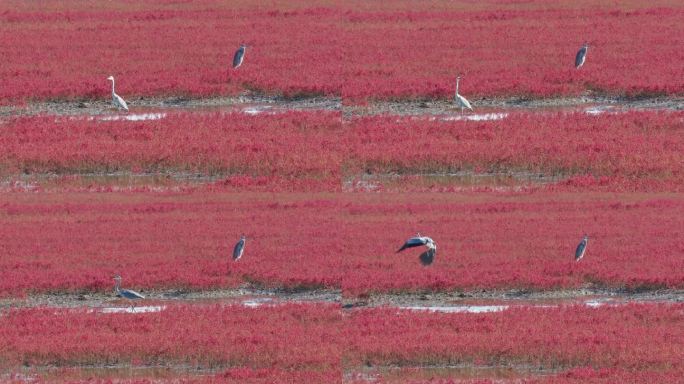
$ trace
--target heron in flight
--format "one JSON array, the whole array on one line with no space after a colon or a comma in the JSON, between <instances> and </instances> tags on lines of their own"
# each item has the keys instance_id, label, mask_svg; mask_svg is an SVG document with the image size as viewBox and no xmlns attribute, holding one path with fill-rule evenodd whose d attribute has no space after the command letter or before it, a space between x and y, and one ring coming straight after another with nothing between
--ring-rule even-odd
<instances>
[{"instance_id":1,"label":"heron in flight","mask_svg":"<svg viewBox=\"0 0 684 384\"><path fill-rule=\"evenodd\" d=\"M144 299L145 297L139 293L135 291L126 289L121 289L120 284L122 279L120 275L116 275L114 278L115 282L115 292L117 296L131 300Z\"/></svg>"},{"instance_id":2,"label":"heron in flight","mask_svg":"<svg viewBox=\"0 0 684 384\"><path fill-rule=\"evenodd\" d=\"M583 239L582 240L578 245L576 249L575 256L575 261L578 261L583 258L584 255L586 251L586 249L588 242L589 237L585 234Z\"/></svg>"},{"instance_id":3,"label":"heron in flight","mask_svg":"<svg viewBox=\"0 0 684 384\"><path fill-rule=\"evenodd\" d=\"M248 45L242 44L238 50L235 53L233 60L233 69L237 69L242 63L243 62L247 46Z\"/></svg>"},{"instance_id":4,"label":"heron in flight","mask_svg":"<svg viewBox=\"0 0 684 384\"><path fill-rule=\"evenodd\" d=\"M431 238L426 236L421 236L419 232L416 237L413 237L407 240L404 244L396 253L403 251L404 249L416 247L421 246L426 246L427 250L419 256L421 264L426 266L431 264L434 260L436 253L437 245Z\"/></svg>"},{"instance_id":5,"label":"heron in flight","mask_svg":"<svg viewBox=\"0 0 684 384\"><path fill-rule=\"evenodd\" d=\"M579 69L585 62L586 57L589 45L588 43L585 43L579 50L576 55L575 64L576 69Z\"/></svg>"},{"instance_id":6,"label":"heron in flight","mask_svg":"<svg viewBox=\"0 0 684 384\"><path fill-rule=\"evenodd\" d=\"M236 244L233 251L233 260L235 261L239 260L242 256L244 252L245 245L246 239L245 235L242 235L240 239Z\"/></svg>"},{"instance_id":7,"label":"heron in flight","mask_svg":"<svg viewBox=\"0 0 684 384\"><path fill-rule=\"evenodd\" d=\"M454 99L457 105L461 106L461 113L463 114L464 107L472 111L473 109L470 103L466 98L459 94L459 84L461 76L457 76L456 86L455 97Z\"/></svg>"},{"instance_id":8,"label":"heron in flight","mask_svg":"<svg viewBox=\"0 0 684 384\"><path fill-rule=\"evenodd\" d=\"M123 98L116 94L115 91L115 81L113 76L109 76L108 78L112 83L112 96L113 104L119 109L123 109L127 111L129 110L126 103Z\"/></svg>"}]
</instances>

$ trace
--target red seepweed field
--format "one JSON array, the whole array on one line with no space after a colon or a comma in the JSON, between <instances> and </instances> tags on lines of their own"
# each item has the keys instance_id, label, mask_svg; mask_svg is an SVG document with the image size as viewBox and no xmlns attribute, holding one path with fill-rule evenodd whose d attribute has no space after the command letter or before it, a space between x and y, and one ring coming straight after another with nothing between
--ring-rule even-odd
<instances>
[{"instance_id":1,"label":"red seepweed field","mask_svg":"<svg viewBox=\"0 0 684 384\"><path fill-rule=\"evenodd\" d=\"M388 3L312 1L285 1L268 7L252 1L223 2L212 0L179 3L164 0L150 3L113 2L92 7L89 2L79 1L41 5L19 0L7 0L0 5L0 54L2 58L0 100L4 104L25 100L100 99L109 95L108 75L116 76L119 93L130 97L235 95L244 90L270 94L339 96L351 100L382 98L446 99L452 96L456 74L465 74L461 91L473 97L526 97L575 96L583 93L617 95L683 95L684 79L682 43L684 38L684 9L678 0L627 1L617 5L591 1L569 2L426 2L396 1ZM248 43L247 64L236 71L229 71L233 51L242 43ZM591 43L586 66L577 72L574 67L575 51L586 41Z\"/></svg>"},{"instance_id":2,"label":"red seepweed field","mask_svg":"<svg viewBox=\"0 0 684 384\"><path fill-rule=\"evenodd\" d=\"M156 120L134 121L62 116L13 117L0 123L0 172L3 176L0 206L0 298L0 379L57 382L146 382L156 380L191 382L487 382L502 380L547 383L609 382L676 383L681 376L682 307L674 302L683 285L682 115L678 112L640 111L589 115L579 112L510 113L500 120L478 122L440 117L373 116L348 118L334 112L292 112L263 115L201 111L168 113ZM570 298L579 305L520 303L495 313L429 313L399 309L405 300L410 307L437 304L450 308L462 296L488 297L476 305L510 305L505 296L518 292ZM233 302L241 292L324 292L326 303L267 305ZM580 300L585 291L648 293L664 303L608 304L592 309ZM419 251L394 252L416 231L433 237L439 246L434 264L423 268L418 261ZM146 295L139 314L111 294L114 274L124 275L124 285ZM249 235L245 255L236 263L229 256L241 233ZM585 232L591 236L587 253L579 263L573 260L575 246ZM371 305L369 309L340 309L341 301ZM210 298L183 303L188 293Z\"/></svg>"},{"instance_id":3,"label":"red seepweed field","mask_svg":"<svg viewBox=\"0 0 684 384\"><path fill-rule=\"evenodd\" d=\"M113 121L63 117L32 117L12 119L0 127L0 144L5 149L0 155L0 172L6 174L65 174L123 172L144 173L165 172L173 174L186 172L218 176L224 179L237 176L318 180L325 190L339 190L346 178L367 174L384 175L388 174L409 175L426 174L518 172L555 176L570 186L580 183L583 178L593 178L617 190L658 190L681 191L683 184L684 114L680 112L632 112L594 116L579 112L515 113L500 120L476 122L381 116L344 120L335 112L293 112L281 114L247 116L242 113L187 113L174 114L150 121Z\"/></svg>"},{"instance_id":4,"label":"red seepweed field","mask_svg":"<svg viewBox=\"0 0 684 384\"><path fill-rule=\"evenodd\" d=\"M678 1L519 1L345 2L288 0L269 3L246 1L69 2L8 0L0 3L0 258L0 382L115 383L680 383L684 374L684 80L684 6ZM433 238L437 254L430 265L420 265L421 247L396 252L409 238L419 234ZM137 300L117 299L113 276L122 275L122 287L145 297ZM113 110L109 75L131 111ZM459 73L460 91L475 107L464 111L451 100ZM243 65L230 69L234 51L243 43L248 45ZM575 55L584 42L590 43L584 66L574 68ZM232 252L241 235L246 235L244 254L235 261ZM576 247L586 233L587 251L576 261Z\"/></svg>"},{"instance_id":5,"label":"red seepweed field","mask_svg":"<svg viewBox=\"0 0 684 384\"><path fill-rule=\"evenodd\" d=\"M113 274L125 274L125 282L145 290L182 288L207 289L236 286L247 283L270 287L343 289L346 294L392 291L579 288L587 286L639 289L676 288L684 287L684 261L681 256L684 202L679 194L639 194L534 192L530 193L299 193L197 191L191 192L42 192L5 194L0 217L0 240L3 245L1 296L46 292L75 291L110 291ZM439 249L434 266L423 268L418 262L418 252L406 251L398 255L394 252L417 231L437 238ZM244 259L234 263L230 259L233 245L242 232L250 237ZM584 232L592 236L586 259L579 263L574 262L574 249Z\"/></svg>"},{"instance_id":6,"label":"red seepweed field","mask_svg":"<svg viewBox=\"0 0 684 384\"><path fill-rule=\"evenodd\" d=\"M469 363L484 367L498 364L513 367L536 367L541 382L570 382L574 379L600 379L608 373L639 382L657 378L672 384L681 372L683 332L680 326L684 310L681 304L632 305L615 308L588 308L581 306L564 306L556 308L516 309L490 314L435 314L384 308L359 310L350 314L341 314L335 305L289 305L258 308L215 305L173 305L160 313L108 315L78 310L35 309L10 311L0 318L0 355L4 366L28 365L41 367L52 366L92 365L104 361L114 367L132 363L144 366L152 366L164 363L179 366L188 365L214 376L205 380L263 379L257 381L310 379L322 382L343 376L350 381L359 380L368 374L394 376L388 367L455 365ZM369 371L367 367L380 367L386 370ZM62 374L74 375L78 372L62 370ZM233 366L249 367L240 370Z\"/></svg>"},{"instance_id":7,"label":"red seepweed field","mask_svg":"<svg viewBox=\"0 0 684 384\"><path fill-rule=\"evenodd\" d=\"M683 313L681 305L651 306L634 305L618 308L589 308L577 306L537 309L510 309L504 312L484 314L452 314L401 312L391 309L380 309L372 311L360 311L351 318L349 344L353 346L347 358L347 365L364 364L368 366L456 366L465 362L472 362L479 366L510 365L541 367L548 368L547 375L561 382L568 378L578 377L583 367L587 379L602 377L598 371L606 368L637 380L652 377L661 377L669 383L682 372L681 362L684 333L680 328Z\"/></svg>"}]
</instances>

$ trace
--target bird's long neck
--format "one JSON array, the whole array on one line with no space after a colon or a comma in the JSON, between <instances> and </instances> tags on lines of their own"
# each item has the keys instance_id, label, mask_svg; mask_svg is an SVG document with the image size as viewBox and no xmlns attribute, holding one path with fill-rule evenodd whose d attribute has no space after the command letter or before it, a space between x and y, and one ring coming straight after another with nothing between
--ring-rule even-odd
<instances>
[{"instance_id":1,"label":"bird's long neck","mask_svg":"<svg viewBox=\"0 0 684 384\"><path fill-rule=\"evenodd\" d=\"M456 95L460 94L459 93L459 86L460 78L457 78L456 89Z\"/></svg>"},{"instance_id":2,"label":"bird's long neck","mask_svg":"<svg viewBox=\"0 0 684 384\"><path fill-rule=\"evenodd\" d=\"M115 291L117 294L120 293L120 282L121 281L117 280L115 282Z\"/></svg>"},{"instance_id":3,"label":"bird's long neck","mask_svg":"<svg viewBox=\"0 0 684 384\"><path fill-rule=\"evenodd\" d=\"M112 95L116 94L115 93L115 83L114 79L110 80L112 81Z\"/></svg>"}]
</instances>

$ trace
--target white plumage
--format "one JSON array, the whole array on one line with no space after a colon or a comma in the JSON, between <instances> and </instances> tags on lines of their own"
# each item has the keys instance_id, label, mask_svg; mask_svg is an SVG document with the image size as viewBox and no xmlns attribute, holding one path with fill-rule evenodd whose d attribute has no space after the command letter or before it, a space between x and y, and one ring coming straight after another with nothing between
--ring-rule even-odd
<instances>
[{"instance_id":1,"label":"white plumage","mask_svg":"<svg viewBox=\"0 0 684 384\"><path fill-rule=\"evenodd\" d=\"M459 89L460 75L459 77L458 75L456 84L455 101L461 108L461 112L463 113L464 108L466 108L472 111L473 109L470 103L466 98L459 94Z\"/></svg>"},{"instance_id":2,"label":"white plumage","mask_svg":"<svg viewBox=\"0 0 684 384\"><path fill-rule=\"evenodd\" d=\"M117 108L126 110L127 111L129 110L126 103L124 99L115 93L115 81L113 76L108 77L108 78L112 83L112 97L113 103Z\"/></svg>"}]
</instances>

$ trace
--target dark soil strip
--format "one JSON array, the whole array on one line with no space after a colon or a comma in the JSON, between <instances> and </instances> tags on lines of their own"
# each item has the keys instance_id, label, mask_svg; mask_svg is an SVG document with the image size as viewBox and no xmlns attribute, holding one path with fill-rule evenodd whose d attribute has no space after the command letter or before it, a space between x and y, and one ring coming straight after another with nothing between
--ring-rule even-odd
<instances>
[{"instance_id":1,"label":"dark soil strip","mask_svg":"<svg viewBox=\"0 0 684 384\"><path fill-rule=\"evenodd\" d=\"M359 368L351 368L344 371L344 382L375 382L386 380L393 382L401 382L415 380L434 380L438 379L461 380L486 379L491 380L518 380L532 377L547 376L557 374L563 369L554 368L554 369L523 364L479 365L465 363L456 365L382 366L375 366Z\"/></svg>"},{"instance_id":2,"label":"dark soil strip","mask_svg":"<svg viewBox=\"0 0 684 384\"><path fill-rule=\"evenodd\" d=\"M591 300L603 300L622 303L635 302L684 302L684 290L649 290L637 292L618 289L585 288L581 289L538 291L506 290L488 290L464 292L441 292L419 293L413 292L391 293L378 293L360 297L347 297L339 290L318 290L290 291L273 289L241 288L231 289L198 291L182 290L160 290L143 292L147 299L135 303L139 305L147 305L146 301L155 303L166 302L171 303L208 302L238 303L253 302L267 304L274 304L291 302L338 303L345 309L385 306L409 307L417 306L486 305L542 305L569 304ZM94 308L108 306L130 305L125 301L116 297L113 292L95 292L93 293L59 293L31 295L25 298L8 298L0 299L0 309L42 307L69 308Z\"/></svg>"},{"instance_id":3,"label":"dark soil strip","mask_svg":"<svg viewBox=\"0 0 684 384\"><path fill-rule=\"evenodd\" d=\"M346 118L358 116L382 114L405 115L429 115L452 114L460 111L451 100L437 100L371 101L362 105L346 104L339 98L326 98L322 97L294 99L269 96L245 95L245 96L196 99L178 97L162 98L141 98L128 100L130 113L136 113L154 111L222 110L231 111L250 111L255 112L300 111L313 110L342 112ZM642 109L659 110L684 110L684 98L676 97L631 98L599 96L581 96L542 99L506 98L471 99L475 112L497 110L539 110L572 109L583 107L595 107L602 111ZM77 115L90 116L115 113L115 109L108 98L101 100L35 102L17 106L11 105L0 106L0 116L26 116L43 114L52 115Z\"/></svg>"},{"instance_id":4,"label":"dark soil strip","mask_svg":"<svg viewBox=\"0 0 684 384\"><path fill-rule=\"evenodd\" d=\"M226 289L199 291L179 290L139 291L147 298L134 303L138 306L142 306L151 301L155 303L165 302L172 303L208 302L243 303L251 300L267 304L272 301L276 302L305 302L332 303L341 302L341 292L334 290L318 290L298 291L294 292L274 289L270 290L251 288L241 288L237 289ZM53 307L58 308L94 308L108 306L130 305L130 303L115 296L114 292L90 292L88 293L65 293L39 294L31 295L25 298L8 298L0 299L0 310L10 308Z\"/></svg>"}]
</instances>

